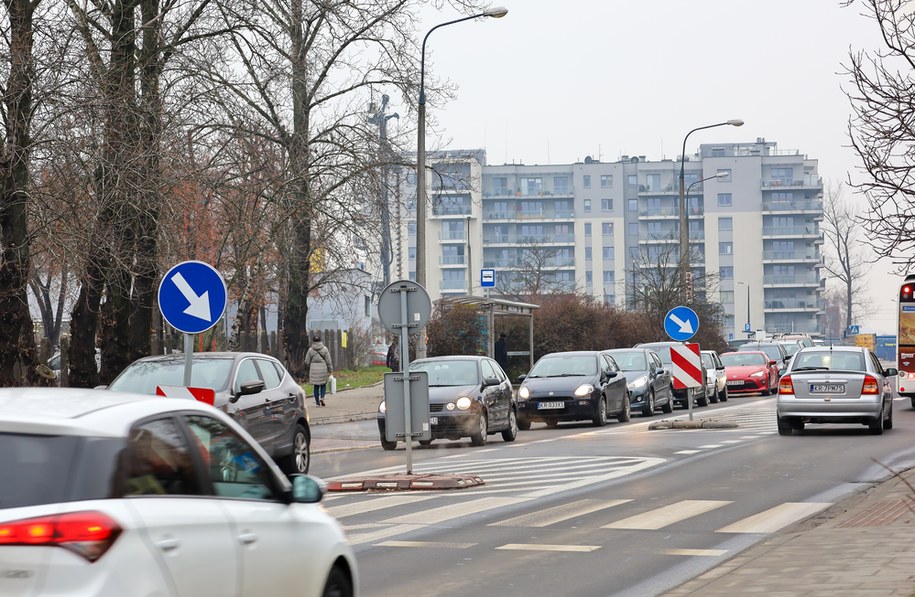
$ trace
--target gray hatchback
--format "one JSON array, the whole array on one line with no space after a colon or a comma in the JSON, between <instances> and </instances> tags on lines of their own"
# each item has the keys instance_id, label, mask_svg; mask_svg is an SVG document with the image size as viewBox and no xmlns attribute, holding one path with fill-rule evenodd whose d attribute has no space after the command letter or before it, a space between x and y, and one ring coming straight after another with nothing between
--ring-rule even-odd
<instances>
[{"instance_id":1,"label":"gray hatchback","mask_svg":"<svg viewBox=\"0 0 915 597\"><path fill-rule=\"evenodd\" d=\"M274 358L260 353L240 352L208 352L193 354L191 387L212 388L215 392L215 407L227 413L246 429L283 469L288 474L307 473L310 465L310 432L306 413L304 392L280 362ZM185 354L174 354L141 358L124 369L106 389L111 390L155 395L158 386L184 386Z\"/></svg>"}]
</instances>

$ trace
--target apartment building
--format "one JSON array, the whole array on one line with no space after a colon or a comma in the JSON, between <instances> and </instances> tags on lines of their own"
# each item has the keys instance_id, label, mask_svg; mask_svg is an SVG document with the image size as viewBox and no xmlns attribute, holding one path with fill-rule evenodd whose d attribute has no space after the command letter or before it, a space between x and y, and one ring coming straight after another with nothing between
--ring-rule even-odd
<instances>
[{"instance_id":1,"label":"apartment building","mask_svg":"<svg viewBox=\"0 0 915 597\"><path fill-rule=\"evenodd\" d=\"M640 155L605 162L587 157L580 163L555 165L487 164L484 150L441 152L429 156L426 233L427 289L433 298L480 293L480 270L496 270L496 288L485 290L497 296L535 287L542 293L581 290L609 304L631 305L636 268L647 263L675 263L679 256L679 186L680 158L651 161ZM774 142L759 139L751 143L701 144L698 151L683 160L691 268L697 278L708 275L723 309L725 336L743 338L746 330L817 332L824 281L822 274L822 181L817 172L817 161L796 150L779 150ZM415 278L415 203L408 201L405 216L407 234L401 236L398 253L409 257L394 266L402 277ZM415 195L407 186L402 191Z\"/></svg>"}]
</instances>

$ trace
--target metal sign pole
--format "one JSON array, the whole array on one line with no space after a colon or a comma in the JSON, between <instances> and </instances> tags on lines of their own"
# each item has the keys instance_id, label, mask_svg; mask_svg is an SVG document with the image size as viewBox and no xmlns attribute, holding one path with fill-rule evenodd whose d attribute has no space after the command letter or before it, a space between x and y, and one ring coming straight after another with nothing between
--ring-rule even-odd
<instances>
[{"instance_id":1,"label":"metal sign pole","mask_svg":"<svg viewBox=\"0 0 915 597\"><path fill-rule=\"evenodd\" d=\"M184 337L185 365L184 370L184 386L190 387L191 383L192 364L193 346L193 335L185 332Z\"/></svg>"},{"instance_id":2,"label":"metal sign pole","mask_svg":"<svg viewBox=\"0 0 915 597\"><path fill-rule=\"evenodd\" d=\"M403 376L404 415L405 419L404 438L406 450L406 474L412 474L412 423L409 365L408 305L407 288L400 288L401 318L400 340L401 352L401 372Z\"/></svg>"}]
</instances>

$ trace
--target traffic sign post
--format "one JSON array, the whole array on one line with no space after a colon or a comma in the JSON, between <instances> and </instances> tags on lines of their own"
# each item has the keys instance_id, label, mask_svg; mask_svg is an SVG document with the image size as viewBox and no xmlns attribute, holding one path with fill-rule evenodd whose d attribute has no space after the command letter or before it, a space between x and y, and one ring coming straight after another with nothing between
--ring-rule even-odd
<instances>
[{"instance_id":1,"label":"traffic sign post","mask_svg":"<svg viewBox=\"0 0 915 597\"><path fill-rule=\"evenodd\" d=\"M687 389L687 401L689 413L689 419L693 421L692 388L703 388L704 392L705 383L702 370L699 344L695 343L670 346L674 389Z\"/></svg>"},{"instance_id":2,"label":"traffic sign post","mask_svg":"<svg viewBox=\"0 0 915 597\"><path fill-rule=\"evenodd\" d=\"M680 342L685 341L693 337L698 330L699 326L699 318L695 311L685 306L680 305L670 310L665 317L664 322L665 331L672 340Z\"/></svg>"},{"instance_id":3,"label":"traffic sign post","mask_svg":"<svg viewBox=\"0 0 915 597\"><path fill-rule=\"evenodd\" d=\"M161 313L166 322L184 335L185 364L184 385L190 387L193 346L192 335L209 330L217 323L224 313L227 302L227 290L221 274L212 265L198 261L185 261L174 266L166 272L160 283L158 291L158 302Z\"/></svg>"}]
</instances>

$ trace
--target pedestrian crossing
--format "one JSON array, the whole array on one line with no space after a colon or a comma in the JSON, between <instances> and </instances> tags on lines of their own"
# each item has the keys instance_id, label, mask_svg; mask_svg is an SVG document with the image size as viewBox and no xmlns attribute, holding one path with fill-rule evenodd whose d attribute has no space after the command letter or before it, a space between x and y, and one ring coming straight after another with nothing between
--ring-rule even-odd
<instances>
[{"instance_id":1,"label":"pedestrian crossing","mask_svg":"<svg viewBox=\"0 0 915 597\"><path fill-rule=\"evenodd\" d=\"M456 495L451 493L432 496L369 494L360 495L358 501L336 505L332 499L326 505L330 513L340 521L352 545L373 545L393 547L434 547L444 549L466 549L477 544L463 543L450 544L432 541L412 541L398 537L473 516L484 522L486 527L504 527L561 530L580 528L583 519L588 521L588 541L593 542L605 532L609 541L615 531L659 531L670 532L687 522L699 524L706 520L719 520L712 530L717 534L771 534L833 506L831 502L785 502L756 513L726 522L728 516L722 516L734 502L729 500L707 499L680 500L651 508L627 497L604 499L582 499L518 515L505 516L513 507L539 503L534 498L506 496L480 496L468 498L467 494ZM537 544L533 547L513 544L495 549L576 551L575 547L565 550L562 546ZM440 502L433 507L424 507L432 498ZM713 555L692 553L684 548L682 555ZM601 547L588 545L586 551L592 551Z\"/></svg>"}]
</instances>

